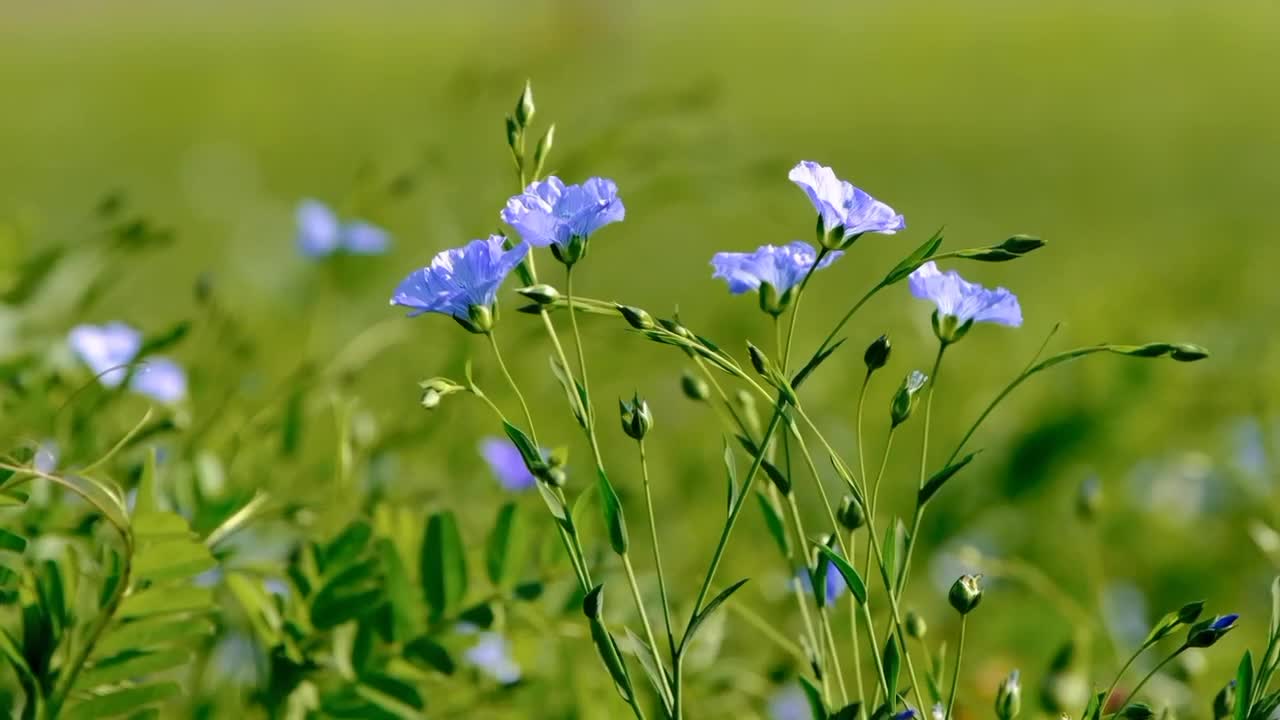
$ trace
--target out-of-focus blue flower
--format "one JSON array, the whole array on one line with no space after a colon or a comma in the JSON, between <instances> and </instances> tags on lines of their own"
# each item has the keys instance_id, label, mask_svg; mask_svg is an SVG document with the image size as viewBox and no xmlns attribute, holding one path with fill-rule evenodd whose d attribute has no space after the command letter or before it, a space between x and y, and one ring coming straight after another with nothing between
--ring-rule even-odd
<instances>
[{"instance_id":1,"label":"out-of-focus blue flower","mask_svg":"<svg viewBox=\"0 0 1280 720\"><path fill-rule=\"evenodd\" d=\"M509 491L521 491L534 487L536 479L528 469L518 448L509 440L496 437L490 437L482 440L480 444L480 453L503 488Z\"/></svg>"},{"instance_id":2,"label":"out-of-focus blue flower","mask_svg":"<svg viewBox=\"0 0 1280 720\"><path fill-rule=\"evenodd\" d=\"M791 684L772 695L768 703L768 712L770 720L808 720L813 717L809 702L802 689L797 684Z\"/></svg>"},{"instance_id":3,"label":"out-of-focus blue flower","mask_svg":"<svg viewBox=\"0 0 1280 720\"><path fill-rule=\"evenodd\" d=\"M846 589L846 584L838 569L831 562L824 562L826 567L825 582L825 598L827 607L833 605ZM797 575L806 593L813 593L813 585L808 571L802 568Z\"/></svg>"},{"instance_id":4,"label":"out-of-focus blue flower","mask_svg":"<svg viewBox=\"0 0 1280 720\"><path fill-rule=\"evenodd\" d=\"M130 365L134 363L142 344L142 336L139 331L121 322L113 322L101 326L81 325L72 329L67 339L73 351L98 377L101 383L108 388L118 387L130 374ZM187 385L185 373L180 366L166 358L157 356L143 359L133 370L130 389L164 404L176 403L186 395Z\"/></svg>"},{"instance_id":5,"label":"out-of-focus blue flower","mask_svg":"<svg viewBox=\"0 0 1280 720\"><path fill-rule=\"evenodd\" d=\"M490 238L473 240L463 247L444 251L436 255L428 266L415 271L405 278L396 289L390 300L391 304L411 308L410 318L430 311L445 314L464 321L471 317L473 306L490 309L496 301L497 290L510 272L527 254L529 247L524 242L509 250L504 249L505 238L493 234Z\"/></svg>"},{"instance_id":6,"label":"out-of-focus blue flower","mask_svg":"<svg viewBox=\"0 0 1280 720\"><path fill-rule=\"evenodd\" d=\"M501 213L502 220L515 229L526 243L539 247L555 245L566 251L572 238L586 238L605 225L624 220L625 210L616 185L612 180L594 177L581 184L566 186L558 177L552 176L544 180L531 183L522 194L511 197Z\"/></svg>"},{"instance_id":7,"label":"out-of-focus blue flower","mask_svg":"<svg viewBox=\"0 0 1280 720\"><path fill-rule=\"evenodd\" d=\"M142 342L142 334L125 323L113 322L101 326L79 325L71 330L68 339L71 348L98 378L103 385L110 388L118 387L128 375L128 364L132 362L140 349Z\"/></svg>"},{"instance_id":8,"label":"out-of-focus blue flower","mask_svg":"<svg viewBox=\"0 0 1280 720\"><path fill-rule=\"evenodd\" d=\"M1215 631L1223 631L1231 629L1238 620L1239 615L1234 613L1215 618L1209 627Z\"/></svg>"},{"instance_id":9,"label":"out-of-focus blue flower","mask_svg":"<svg viewBox=\"0 0 1280 720\"><path fill-rule=\"evenodd\" d=\"M33 466L39 472L48 474L54 472L57 468L60 457L60 448L57 442L52 439L47 439L40 442L36 448L33 459Z\"/></svg>"},{"instance_id":10,"label":"out-of-focus blue flower","mask_svg":"<svg viewBox=\"0 0 1280 720\"><path fill-rule=\"evenodd\" d=\"M915 720L918 714L916 710L912 708L908 708L897 713L892 716L892 720Z\"/></svg>"},{"instance_id":11,"label":"out-of-focus blue flower","mask_svg":"<svg viewBox=\"0 0 1280 720\"><path fill-rule=\"evenodd\" d=\"M465 651L464 657L467 662L485 673L501 684L513 684L521 679L521 669L511 656L509 644L502 635L490 632L479 633L477 644Z\"/></svg>"},{"instance_id":12,"label":"out-of-focus blue flower","mask_svg":"<svg viewBox=\"0 0 1280 720\"><path fill-rule=\"evenodd\" d=\"M175 403L185 397L187 390L187 379L184 371L178 364L167 358L157 356L148 358L140 363L136 370L130 385L131 389L138 393L149 397L161 403L170 404Z\"/></svg>"},{"instance_id":13,"label":"out-of-focus blue flower","mask_svg":"<svg viewBox=\"0 0 1280 720\"><path fill-rule=\"evenodd\" d=\"M935 330L944 342L952 342L959 339L973 322L990 322L1018 328L1022 323L1022 314L1016 295L1001 286L993 290L964 280L956 271L941 272L932 260L923 264L909 276L910 290L915 297L932 301L936 304Z\"/></svg>"},{"instance_id":14,"label":"out-of-focus blue flower","mask_svg":"<svg viewBox=\"0 0 1280 720\"><path fill-rule=\"evenodd\" d=\"M849 183L838 178L831 168L809 161L803 161L791 170L787 177L806 193L821 219L824 244L830 247L845 247L866 232L893 234L905 228L905 219L889 206Z\"/></svg>"},{"instance_id":15,"label":"out-of-focus blue flower","mask_svg":"<svg viewBox=\"0 0 1280 720\"><path fill-rule=\"evenodd\" d=\"M711 262L714 269L713 278L722 278L727 282L730 292L736 294L759 290L767 283L779 295L784 295L801 282L817 260L817 253L810 244L797 240L783 246L765 245L750 253L721 252L714 255ZM818 269L826 268L843 253L837 251L828 253L819 264Z\"/></svg>"},{"instance_id":16,"label":"out-of-focus blue flower","mask_svg":"<svg viewBox=\"0 0 1280 720\"><path fill-rule=\"evenodd\" d=\"M340 221L336 213L326 205L314 199L308 199L301 202L296 212L297 240L300 252L307 257L316 258L326 257L340 251L361 255L380 254L386 252L390 244L390 237L386 231L362 220Z\"/></svg>"}]
</instances>

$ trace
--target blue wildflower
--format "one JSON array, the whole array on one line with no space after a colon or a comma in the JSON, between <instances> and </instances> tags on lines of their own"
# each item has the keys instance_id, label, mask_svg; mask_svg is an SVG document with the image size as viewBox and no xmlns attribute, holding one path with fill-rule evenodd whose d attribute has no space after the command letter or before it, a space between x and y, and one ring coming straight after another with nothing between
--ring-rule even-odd
<instances>
[{"instance_id":1,"label":"blue wildflower","mask_svg":"<svg viewBox=\"0 0 1280 720\"><path fill-rule=\"evenodd\" d=\"M511 441L496 437L489 437L480 442L480 453L503 488L509 491L522 491L533 487L536 482L535 476L529 471L519 450Z\"/></svg>"},{"instance_id":2,"label":"blue wildflower","mask_svg":"<svg viewBox=\"0 0 1280 720\"><path fill-rule=\"evenodd\" d=\"M297 227L297 240L299 249L306 257L317 258L326 257L340 251L362 255L380 254L386 252L390 244L390 237L386 231L362 220L340 221L336 213L326 205L314 199L308 199L300 203L295 215Z\"/></svg>"},{"instance_id":3,"label":"blue wildflower","mask_svg":"<svg viewBox=\"0 0 1280 720\"><path fill-rule=\"evenodd\" d=\"M544 180L531 183L522 194L510 198L501 213L502 220L515 229L526 243L536 247L551 247L554 255L564 263L571 265L585 256L587 239L601 227L625 219L625 209L619 197L616 184L611 180L593 177L581 184L566 186L558 177L552 176Z\"/></svg>"},{"instance_id":4,"label":"blue wildflower","mask_svg":"<svg viewBox=\"0 0 1280 720\"><path fill-rule=\"evenodd\" d=\"M730 292L736 295L751 291L759 291L761 308L770 314L779 315L789 302L792 289L804 280L817 260L817 252L807 243L797 240L783 246L765 245L750 253L719 252L714 255L711 262L714 269L713 278L722 278L727 282ZM839 251L828 253L818 265L818 269L825 268L841 255Z\"/></svg>"},{"instance_id":5,"label":"blue wildflower","mask_svg":"<svg viewBox=\"0 0 1280 720\"><path fill-rule=\"evenodd\" d=\"M905 219L888 205L877 200L864 191L837 177L831 168L809 161L802 161L790 171L788 178L805 192L819 215L820 236L824 246L834 249L845 249L866 232L893 234L905 228Z\"/></svg>"},{"instance_id":6,"label":"blue wildflower","mask_svg":"<svg viewBox=\"0 0 1280 720\"><path fill-rule=\"evenodd\" d=\"M518 682L521 677L521 670L518 664L512 659L509 644L502 635L490 632L479 633L479 641L464 653L465 660L501 684L508 685Z\"/></svg>"},{"instance_id":7,"label":"blue wildflower","mask_svg":"<svg viewBox=\"0 0 1280 720\"><path fill-rule=\"evenodd\" d=\"M959 340L975 322L990 322L1018 328L1022 323L1022 313L1016 295L1001 286L993 290L964 280L955 270L943 274L932 260L922 265L909 276L909 287L914 297L933 301L937 308L934 318L935 332L943 343L950 343Z\"/></svg>"},{"instance_id":8,"label":"blue wildflower","mask_svg":"<svg viewBox=\"0 0 1280 720\"><path fill-rule=\"evenodd\" d=\"M509 250L504 247L505 237L492 235L486 239L473 240L465 246L444 251L436 255L428 266L415 271L405 278L395 290L389 303L411 308L410 317L430 312L450 315L471 332L484 333L492 329L497 291L511 270L515 268L528 252L529 246L524 242Z\"/></svg>"},{"instance_id":9,"label":"blue wildflower","mask_svg":"<svg viewBox=\"0 0 1280 720\"><path fill-rule=\"evenodd\" d=\"M812 713L808 699L803 690L797 684L790 684L785 688L778 691L768 700L768 715L771 720L810 720Z\"/></svg>"},{"instance_id":10,"label":"blue wildflower","mask_svg":"<svg viewBox=\"0 0 1280 720\"><path fill-rule=\"evenodd\" d=\"M1234 626L1240 616L1234 613L1223 616L1218 616L1214 618L1209 627L1215 631L1222 632L1230 629Z\"/></svg>"},{"instance_id":11,"label":"blue wildflower","mask_svg":"<svg viewBox=\"0 0 1280 720\"><path fill-rule=\"evenodd\" d=\"M74 353L87 365L105 387L116 388L130 375L130 365L134 364L142 345L142 333L122 322L113 322L101 326L79 325L70 331L68 341ZM185 373L176 363L164 357L148 357L137 363L131 378L129 388L133 391L165 404L176 403L186 395L187 385Z\"/></svg>"},{"instance_id":12,"label":"blue wildflower","mask_svg":"<svg viewBox=\"0 0 1280 720\"><path fill-rule=\"evenodd\" d=\"M916 710L912 708L908 708L893 715L892 716L892 720L915 720L918 714Z\"/></svg>"},{"instance_id":13,"label":"blue wildflower","mask_svg":"<svg viewBox=\"0 0 1280 720\"><path fill-rule=\"evenodd\" d=\"M825 606L832 606L844 592L847 586L841 574L834 564L827 561L822 561L826 568L824 585L825 593ZM805 592L813 594L813 583L808 571L802 567L797 576Z\"/></svg>"},{"instance_id":14,"label":"blue wildflower","mask_svg":"<svg viewBox=\"0 0 1280 720\"><path fill-rule=\"evenodd\" d=\"M1217 616L1198 622L1190 628L1185 644L1189 647L1206 648L1211 646L1227 633L1234 628L1239 618L1238 614L1233 613L1227 615Z\"/></svg>"}]
</instances>

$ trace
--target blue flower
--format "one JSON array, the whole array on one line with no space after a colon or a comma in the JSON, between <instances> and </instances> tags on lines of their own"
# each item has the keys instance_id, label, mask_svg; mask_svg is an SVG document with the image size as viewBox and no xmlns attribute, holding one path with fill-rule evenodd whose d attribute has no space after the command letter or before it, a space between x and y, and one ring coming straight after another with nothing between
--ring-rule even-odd
<instances>
[{"instance_id":1,"label":"blue flower","mask_svg":"<svg viewBox=\"0 0 1280 720\"><path fill-rule=\"evenodd\" d=\"M912 708L908 708L893 715L892 716L892 720L914 720L917 716L917 711Z\"/></svg>"},{"instance_id":2,"label":"blue flower","mask_svg":"<svg viewBox=\"0 0 1280 720\"><path fill-rule=\"evenodd\" d=\"M964 280L955 270L943 274L932 260L923 264L909 276L910 290L915 297L933 301L938 309L935 315L935 331L944 342L953 342L961 337L974 322L990 322L1018 328L1022 323L1022 314L1016 295L1001 286L993 290Z\"/></svg>"},{"instance_id":3,"label":"blue flower","mask_svg":"<svg viewBox=\"0 0 1280 720\"><path fill-rule=\"evenodd\" d=\"M1210 625L1211 629L1218 632L1222 632L1231 629L1239 619L1239 615L1235 613L1216 617Z\"/></svg>"},{"instance_id":4,"label":"blue flower","mask_svg":"<svg viewBox=\"0 0 1280 720\"><path fill-rule=\"evenodd\" d=\"M791 684L773 695L768 702L768 715L771 720L810 720L812 713L808 699L804 692L798 685Z\"/></svg>"},{"instance_id":5,"label":"blue flower","mask_svg":"<svg viewBox=\"0 0 1280 720\"><path fill-rule=\"evenodd\" d=\"M509 250L504 247L505 237L492 235L486 239L473 240L463 247L444 251L436 255L428 266L413 272L400 283L390 300L391 304L411 308L410 317L430 312L450 315L473 332L485 332L491 328L493 306L496 301L497 291L506 277L528 253L529 245L522 243Z\"/></svg>"},{"instance_id":6,"label":"blue flower","mask_svg":"<svg viewBox=\"0 0 1280 720\"><path fill-rule=\"evenodd\" d=\"M464 658L467 662L485 673L501 684L508 685L519 681L521 677L521 670L518 664L512 659L509 645L503 636L492 632L479 633L477 644L465 651Z\"/></svg>"},{"instance_id":7,"label":"blue flower","mask_svg":"<svg viewBox=\"0 0 1280 720\"><path fill-rule=\"evenodd\" d=\"M503 488L509 491L521 491L534 487L536 479L528 469L519 450L510 440L490 436L480 442L480 453Z\"/></svg>"},{"instance_id":8,"label":"blue flower","mask_svg":"<svg viewBox=\"0 0 1280 720\"><path fill-rule=\"evenodd\" d=\"M731 293L738 294L758 290L761 294L762 307L768 312L779 313L785 308L789 292L804 279L818 258L813 246L798 240L784 246L764 245L752 253L719 252L714 255L711 262L714 269L713 278L723 278L727 283ZM818 265L818 269L825 268L843 253L835 251L827 254Z\"/></svg>"},{"instance_id":9,"label":"blue flower","mask_svg":"<svg viewBox=\"0 0 1280 720\"><path fill-rule=\"evenodd\" d=\"M846 247L863 234L870 232L893 234L905 228L905 219L889 206L849 183L839 179L831 168L809 161L802 161L790 171L788 178L805 192L819 215L824 246L835 248Z\"/></svg>"},{"instance_id":10,"label":"blue flower","mask_svg":"<svg viewBox=\"0 0 1280 720\"><path fill-rule=\"evenodd\" d=\"M386 252L390 243L389 235L383 230L362 220L354 220L343 223L332 209L317 200L307 199L300 204L296 212L297 236L298 247L303 255L313 258L326 257L340 251L361 255L380 254Z\"/></svg>"},{"instance_id":11,"label":"blue flower","mask_svg":"<svg viewBox=\"0 0 1280 720\"><path fill-rule=\"evenodd\" d=\"M845 590L847 586L841 574L834 564L824 561L826 567L825 582L825 596L826 606L833 606ZM798 573L798 577L805 592L812 594L814 588L808 571L802 568Z\"/></svg>"},{"instance_id":12,"label":"blue flower","mask_svg":"<svg viewBox=\"0 0 1280 720\"><path fill-rule=\"evenodd\" d=\"M524 241L533 246L544 247L550 246L558 258L570 265L585 254L585 240L601 227L625 219L625 209L619 197L616 184L611 180L594 177L579 185L565 185L558 177L552 176L544 180L531 183L522 194L510 198L501 213L502 220L515 229Z\"/></svg>"},{"instance_id":13,"label":"blue flower","mask_svg":"<svg viewBox=\"0 0 1280 720\"><path fill-rule=\"evenodd\" d=\"M142 347L142 334L125 323L113 322L101 326L79 325L70 331L68 341L73 351L91 370L105 387L116 388L130 375L130 366L135 364L129 387L133 391L165 404L174 404L186 396L187 384L185 372L174 361L161 357L148 357L139 362L135 359Z\"/></svg>"}]
</instances>

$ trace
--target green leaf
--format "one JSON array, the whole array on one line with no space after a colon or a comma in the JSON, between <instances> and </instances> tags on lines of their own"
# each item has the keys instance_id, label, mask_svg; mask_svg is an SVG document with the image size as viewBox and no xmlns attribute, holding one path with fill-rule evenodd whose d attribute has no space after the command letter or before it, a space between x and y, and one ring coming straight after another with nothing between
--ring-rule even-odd
<instances>
[{"instance_id":1,"label":"green leaf","mask_svg":"<svg viewBox=\"0 0 1280 720\"><path fill-rule=\"evenodd\" d=\"M100 718L113 717L140 710L144 707L180 694L180 688L176 683L166 682L131 687L95 697L75 705L66 712L65 720L94 720Z\"/></svg>"},{"instance_id":2,"label":"green leaf","mask_svg":"<svg viewBox=\"0 0 1280 720\"><path fill-rule=\"evenodd\" d=\"M736 503L738 491L738 483L736 469L732 451L726 439L724 442L723 459L726 471L727 483L727 511L731 513Z\"/></svg>"},{"instance_id":3,"label":"green leaf","mask_svg":"<svg viewBox=\"0 0 1280 720\"><path fill-rule=\"evenodd\" d=\"M460 603L465 595L467 587L467 571L461 536L453 512L443 511L431 515L428 520L421 552L421 572L424 594L433 617L441 617Z\"/></svg>"},{"instance_id":4,"label":"green leaf","mask_svg":"<svg viewBox=\"0 0 1280 720\"><path fill-rule=\"evenodd\" d=\"M822 693L808 677L800 676L799 681L809 705L813 720L828 720L828 716L826 707L822 697Z\"/></svg>"},{"instance_id":5,"label":"green leaf","mask_svg":"<svg viewBox=\"0 0 1280 720\"><path fill-rule=\"evenodd\" d=\"M17 553L22 553L28 544L26 539L7 530L0 529L0 551L9 551Z\"/></svg>"},{"instance_id":6,"label":"green leaf","mask_svg":"<svg viewBox=\"0 0 1280 720\"><path fill-rule=\"evenodd\" d=\"M142 358L157 354L170 349L182 341L190 331L191 321L180 321L161 333L145 338L135 357Z\"/></svg>"},{"instance_id":7,"label":"green leaf","mask_svg":"<svg viewBox=\"0 0 1280 720\"><path fill-rule=\"evenodd\" d=\"M942 242L942 230L941 228L891 270L881 283L882 286L888 286L900 281L908 276L937 252Z\"/></svg>"},{"instance_id":8,"label":"green leaf","mask_svg":"<svg viewBox=\"0 0 1280 720\"><path fill-rule=\"evenodd\" d=\"M797 390L805 380L829 357L846 341L846 338L842 338L832 344L820 349L793 377L791 381L791 386Z\"/></svg>"},{"instance_id":9,"label":"green leaf","mask_svg":"<svg viewBox=\"0 0 1280 720\"><path fill-rule=\"evenodd\" d=\"M394 543L386 538L379 538L375 543L375 552L378 558L385 595L390 606L393 639L402 640L413 636L422 630L418 615L418 604L406 568Z\"/></svg>"},{"instance_id":10,"label":"green leaf","mask_svg":"<svg viewBox=\"0 0 1280 720\"><path fill-rule=\"evenodd\" d=\"M186 649L168 649L152 652L126 651L120 654L100 660L81 674L77 686L85 689L115 684L128 680L135 680L154 673L171 669L186 664L192 655L191 651Z\"/></svg>"},{"instance_id":11,"label":"green leaf","mask_svg":"<svg viewBox=\"0 0 1280 720\"><path fill-rule=\"evenodd\" d=\"M106 657L119 654L129 650L150 649L166 645L184 645L213 634L214 627L211 621L205 618L190 618L174 619L166 615L129 622L112 624L94 648L95 656Z\"/></svg>"},{"instance_id":12,"label":"green leaf","mask_svg":"<svg viewBox=\"0 0 1280 720\"><path fill-rule=\"evenodd\" d=\"M612 549L618 556L627 553L629 542L624 513L619 499L613 486L607 476L603 468L597 468L599 490L603 504L603 514Z\"/></svg>"},{"instance_id":13,"label":"green leaf","mask_svg":"<svg viewBox=\"0 0 1280 720\"><path fill-rule=\"evenodd\" d=\"M1100 720L1104 708L1103 704L1107 697L1108 692L1098 692L1091 696L1090 700L1082 716L1082 720Z\"/></svg>"},{"instance_id":14,"label":"green leaf","mask_svg":"<svg viewBox=\"0 0 1280 720\"><path fill-rule=\"evenodd\" d=\"M364 552L373 534L372 526L364 520L358 520L347 525L339 535L325 547L322 553L321 571L326 573L335 568L341 568L356 561Z\"/></svg>"},{"instance_id":15,"label":"green leaf","mask_svg":"<svg viewBox=\"0 0 1280 720\"><path fill-rule=\"evenodd\" d=\"M895 638L890 635L884 649L882 661L889 691L888 696L891 700L897 697L898 683L901 667L901 657Z\"/></svg>"},{"instance_id":16,"label":"green leaf","mask_svg":"<svg viewBox=\"0 0 1280 720\"><path fill-rule=\"evenodd\" d=\"M667 685L657 654L649 644L638 636L629 628L625 628L626 633L644 672L649 681L661 700L668 716L672 713L673 701L670 690Z\"/></svg>"},{"instance_id":17,"label":"green leaf","mask_svg":"<svg viewBox=\"0 0 1280 720\"><path fill-rule=\"evenodd\" d=\"M579 425L585 430L588 426L588 420L582 409L585 405L580 387L575 380L571 378L569 372L553 354L550 359L552 373L565 392L570 409Z\"/></svg>"},{"instance_id":18,"label":"green leaf","mask_svg":"<svg viewBox=\"0 0 1280 720\"><path fill-rule=\"evenodd\" d=\"M855 720L860 716L862 704L859 702L854 702L847 705L830 715L828 720Z\"/></svg>"},{"instance_id":19,"label":"green leaf","mask_svg":"<svg viewBox=\"0 0 1280 720\"><path fill-rule=\"evenodd\" d=\"M456 666L447 649L427 636L421 636L406 645L402 651L405 658L416 665L434 670L446 676L451 675L455 672Z\"/></svg>"},{"instance_id":20,"label":"green leaf","mask_svg":"<svg viewBox=\"0 0 1280 720\"><path fill-rule=\"evenodd\" d=\"M566 529L571 529L573 525L569 510L564 503L553 489L545 483L537 481L536 485L539 493L548 507L553 516L560 525Z\"/></svg>"},{"instance_id":21,"label":"green leaf","mask_svg":"<svg viewBox=\"0 0 1280 720\"><path fill-rule=\"evenodd\" d=\"M121 605L118 614L119 618L136 618L185 612L202 612L213 608L214 603L212 590L208 588L159 586L150 588L141 592L126 596Z\"/></svg>"},{"instance_id":22,"label":"green leaf","mask_svg":"<svg viewBox=\"0 0 1280 720\"><path fill-rule=\"evenodd\" d=\"M508 501L499 510L497 518L488 540L486 551L486 569L490 582L497 587L504 587L513 569L518 571L526 546L523 529L525 524L520 520L517 504Z\"/></svg>"},{"instance_id":23,"label":"green leaf","mask_svg":"<svg viewBox=\"0 0 1280 720\"><path fill-rule=\"evenodd\" d=\"M217 562L203 543L192 541L180 541L150 544L140 549L134 560L133 568L136 578L156 583L171 580L193 577L217 566Z\"/></svg>"},{"instance_id":24,"label":"green leaf","mask_svg":"<svg viewBox=\"0 0 1280 720\"><path fill-rule=\"evenodd\" d=\"M522 431L511 423L504 421L504 429L509 438L520 452L526 465L536 477L540 474L540 470L545 464L540 451L536 444Z\"/></svg>"},{"instance_id":25,"label":"green leaf","mask_svg":"<svg viewBox=\"0 0 1280 720\"><path fill-rule=\"evenodd\" d=\"M421 695L412 684L388 674L382 673L369 673L361 676L355 691L358 695L377 707L400 718L414 718L421 717L420 711L424 709L425 703Z\"/></svg>"},{"instance_id":26,"label":"green leaf","mask_svg":"<svg viewBox=\"0 0 1280 720\"><path fill-rule=\"evenodd\" d=\"M777 488L784 496L789 495L792 489L792 485L790 479L773 464L767 460L760 460L760 467L766 474Z\"/></svg>"},{"instance_id":27,"label":"green leaf","mask_svg":"<svg viewBox=\"0 0 1280 720\"><path fill-rule=\"evenodd\" d=\"M1271 595L1272 605L1270 625L1270 637L1280 637L1280 575L1273 582L1271 589Z\"/></svg>"},{"instance_id":28,"label":"green leaf","mask_svg":"<svg viewBox=\"0 0 1280 720\"><path fill-rule=\"evenodd\" d=\"M692 618L680 644L681 651L690 644L697 630L715 610L740 588L748 582L749 578L744 578L729 586L712 599L699 613Z\"/></svg>"},{"instance_id":29,"label":"green leaf","mask_svg":"<svg viewBox=\"0 0 1280 720\"><path fill-rule=\"evenodd\" d=\"M590 618L589 622L592 639L602 660L614 682L615 687L624 701L630 702L633 695L633 690L629 678L615 642L601 621L597 618Z\"/></svg>"},{"instance_id":30,"label":"green leaf","mask_svg":"<svg viewBox=\"0 0 1280 720\"><path fill-rule=\"evenodd\" d=\"M969 454L959 460L948 465L933 475L918 492L918 505L924 505L938 492L947 481L972 461L981 450Z\"/></svg>"},{"instance_id":31,"label":"green leaf","mask_svg":"<svg viewBox=\"0 0 1280 720\"><path fill-rule=\"evenodd\" d=\"M1234 720L1246 720L1249 716L1249 712L1252 699L1252 691L1254 680L1254 670L1251 652L1246 651L1237 670L1236 678Z\"/></svg>"},{"instance_id":32,"label":"green leaf","mask_svg":"<svg viewBox=\"0 0 1280 720\"><path fill-rule=\"evenodd\" d=\"M148 511L135 511L132 523L132 528L134 535L138 540L155 541L193 537L194 535L185 519L179 515L170 512Z\"/></svg>"},{"instance_id":33,"label":"green leaf","mask_svg":"<svg viewBox=\"0 0 1280 720\"><path fill-rule=\"evenodd\" d=\"M865 604L867 600L867 591L863 581L855 569L842 557L832 549L822 544L815 544L818 550L828 562L835 566L852 594L860 604Z\"/></svg>"},{"instance_id":34,"label":"green leaf","mask_svg":"<svg viewBox=\"0 0 1280 720\"><path fill-rule=\"evenodd\" d=\"M756 495L762 512L764 516L766 526L778 547L784 558L789 558L791 554L791 549L783 521L769 497L764 492L757 492Z\"/></svg>"},{"instance_id":35,"label":"green leaf","mask_svg":"<svg viewBox=\"0 0 1280 720\"><path fill-rule=\"evenodd\" d=\"M156 447L151 447L148 451L135 498L133 513L135 517L145 514L158 512L156 483L158 459Z\"/></svg>"}]
</instances>

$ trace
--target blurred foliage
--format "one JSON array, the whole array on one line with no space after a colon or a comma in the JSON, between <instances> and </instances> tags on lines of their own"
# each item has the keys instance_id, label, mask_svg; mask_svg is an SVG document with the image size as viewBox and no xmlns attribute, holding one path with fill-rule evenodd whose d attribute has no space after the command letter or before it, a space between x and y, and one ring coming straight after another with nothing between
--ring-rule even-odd
<instances>
[{"instance_id":1,"label":"blurred foliage","mask_svg":"<svg viewBox=\"0 0 1280 720\"><path fill-rule=\"evenodd\" d=\"M61 469L86 467L129 438L99 471L124 493L143 482L148 446L160 449L157 496L217 558L216 613L195 607L180 643L154 638L169 666L126 666L125 678L153 674L175 717L270 716L302 682L316 687L315 702L362 716L370 702L460 716L479 706L490 716L608 717L623 712L593 654L554 534L537 497L506 497L477 458L476 441L496 431L480 403L452 401L434 415L420 409L417 380L439 374L457 377L471 355L481 384L497 386L498 371L480 343L439 317L407 321L385 306L393 284L436 252L498 229L497 209L516 188L500 121L525 78L535 78L540 114L558 125L551 170L573 181L594 173L617 179L629 216L594 245L581 291L680 316L728 349L771 333L750 299L732 298L710 276L710 254L809 237L813 218L785 172L799 158L819 159L907 215L906 234L870 237L815 283L799 328L801 347L816 345L835 315L940 225L952 247L983 246L1022 231L1045 237L1051 246L1012 265L967 265L966 275L1019 293L1028 322L1019 332L985 327L949 356L936 401L933 438L947 448L1062 320L1055 347L1168 339L1201 342L1215 355L1193 366L1105 359L1067 366L1023 389L986 424L973 444L986 450L941 495L924 527L909 604L928 620L931 648L957 630L944 593L958 572L980 564L991 580L983 607L970 622L962 711L982 717L1011 667L1050 699L1067 665L1104 684L1164 611L1195 599L1243 613L1243 629L1167 674L1167 698L1200 698L1184 712L1203 718L1246 645L1261 653L1271 577L1280 560L1274 317L1274 170L1280 163L1278 7L1273 3L894 3L890 5L723 3L470 2L465 7L392 3L36 4L0 2L0 391L0 438L27 463L51 440ZM680 356L625 334L621 323L585 320L600 408L639 389L657 416L649 451L672 584L689 589L706 566L723 498L721 430L714 412L683 397ZM55 486L36 482L19 508L0 508L3 529L28 541L5 549L4 566L21 570L22 596L5 593L4 627L60 584L66 602L26 624L68 652L107 595L122 547L98 514ZM510 688L468 669L464 694L439 669L471 644L433 619L360 606L360 587L405 588L422 603L421 544L430 517L454 517L471 578L464 605L493 605L526 678ZM70 326L122 318L188 366L190 402L139 423L147 403L97 386L64 346ZM714 717L761 715L796 663L731 612L708 644L691 700ZM571 487L588 487L588 450L564 410L535 321L507 311L503 342L555 442L570 449ZM311 195L391 230L393 253L316 264L295 253L292 209ZM771 545L764 521L748 512L720 578L754 577L733 600L793 636L800 623L785 593L786 567L762 572L756 550ZM847 332L853 349L886 332L894 341L893 376L931 362L929 314L899 286L879 296ZM805 385L816 422L853 458L853 410L862 373L848 348ZM508 499L526 515L529 563L507 584L481 578L490 528ZM884 502L909 513L920 430L909 427L890 466ZM640 483L629 439L609 425L601 437L624 504L638 505ZM894 381L868 391L868 455L878 457ZM605 573L618 574L593 512L584 530ZM1101 489L1096 512L1078 513L1078 493L1092 477ZM105 653L77 682L113 681ZM341 599L322 595L333 578L343 578ZM3 675L0 696L25 681ZM351 624L352 607L378 616Z\"/></svg>"}]
</instances>

